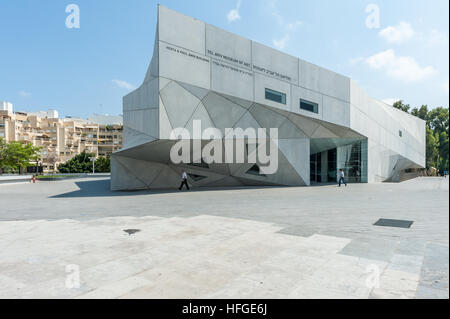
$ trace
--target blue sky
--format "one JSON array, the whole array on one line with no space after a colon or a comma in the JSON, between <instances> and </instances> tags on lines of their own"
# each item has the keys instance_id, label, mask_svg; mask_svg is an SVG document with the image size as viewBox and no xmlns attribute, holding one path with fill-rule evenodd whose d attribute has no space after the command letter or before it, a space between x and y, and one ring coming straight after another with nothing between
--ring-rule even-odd
<instances>
[{"instance_id":1,"label":"blue sky","mask_svg":"<svg viewBox=\"0 0 450 319\"><path fill-rule=\"evenodd\" d=\"M159 0L161 4L201 20L351 77L370 95L381 100L402 99L413 106L427 104L432 107L441 106L448 107L449 89L449 0L378 0L314 0ZM0 100L13 102L15 111L35 111L56 108L62 116L88 116L95 113L122 114L122 97L142 82L152 55L156 22L157 1L143 0L0 0ZM68 29L65 24L67 14L64 9L72 2L80 7L80 29ZM375 4L379 10L379 27L372 23L367 27L366 19L376 11L365 12L368 4Z\"/></svg>"}]
</instances>

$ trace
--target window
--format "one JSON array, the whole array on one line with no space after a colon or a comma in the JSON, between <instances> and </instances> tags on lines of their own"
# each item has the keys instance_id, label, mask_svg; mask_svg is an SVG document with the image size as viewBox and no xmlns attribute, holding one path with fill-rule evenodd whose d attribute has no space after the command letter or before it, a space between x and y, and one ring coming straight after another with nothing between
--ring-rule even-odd
<instances>
[{"instance_id":1,"label":"window","mask_svg":"<svg viewBox=\"0 0 450 319\"><path fill-rule=\"evenodd\" d=\"M318 104L316 103L311 102L301 99L300 100L300 109L311 112L319 114L318 108Z\"/></svg>"},{"instance_id":2,"label":"window","mask_svg":"<svg viewBox=\"0 0 450 319\"><path fill-rule=\"evenodd\" d=\"M271 90L266 88L265 91L265 99L273 101L278 103L285 104L286 104L286 94Z\"/></svg>"},{"instance_id":3,"label":"window","mask_svg":"<svg viewBox=\"0 0 450 319\"><path fill-rule=\"evenodd\" d=\"M403 135L401 130L399 130L399 136L402 137L402 135Z\"/></svg>"}]
</instances>

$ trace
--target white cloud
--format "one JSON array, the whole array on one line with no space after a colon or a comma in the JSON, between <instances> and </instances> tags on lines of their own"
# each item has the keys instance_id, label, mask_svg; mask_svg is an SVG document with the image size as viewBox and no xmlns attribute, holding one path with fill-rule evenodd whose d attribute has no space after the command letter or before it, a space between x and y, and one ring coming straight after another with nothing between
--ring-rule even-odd
<instances>
[{"instance_id":1,"label":"white cloud","mask_svg":"<svg viewBox=\"0 0 450 319\"><path fill-rule=\"evenodd\" d=\"M355 65L359 63L364 61L366 59L363 57L357 57L355 58L351 58L349 61L350 65Z\"/></svg>"},{"instance_id":2,"label":"white cloud","mask_svg":"<svg viewBox=\"0 0 450 319\"><path fill-rule=\"evenodd\" d=\"M27 98L32 96L32 94L23 90L18 92L21 97Z\"/></svg>"},{"instance_id":3,"label":"white cloud","mask_svg":"<svg viewBox=\"0 0 450 319\"><path fill-rule=\"evenodd\" d=\"M280 50L282 50L286 47L287 43L290 39L290 37L287 33L283 38L279 39L274 39L273 42L274 47Z\"/></svg>"},{"instance_id":4,"label":"white cloud","mask_svg":"<svg viewBox=\"0 0 450 319\"><path fill-rule=\"evenodd\" d=\"M415 33L411 25L407 22L400 22L398 25L394 26L389 26L379 32L379 36L380 36L385 39L388 43L395 43L397 44L406 42L412 38L414 37Z\"/></svg>"},{"instance_id":5,"label":"white cloud","mask_svg":"<svg viewBox=\"0 0 450 319\"><path fill-rule=\"evenodd\" d=\"M288 23L286 25L286 29L290 31L294 31L298 29L299 27L303 25L303 21L298 20L290 23Z\"/></svg>"},{"instance_id":6,"label":"white cloud","mask_svg":"<svg viewBox=\"0 0 450 319\"><path fill-rule=\"evenodd\" d=\"M135 89L135 86L125 81L115 79L111 81L119 87L122 88L129 90L131 90Z\"/></svg>"},{"instance_id":7,"label":"white cloud","mask_svg":"<svg viewBox=\"0 0 450 319\"><path fill-rule=\"evenodd\" d=\"M228 14L227 15L227 19L229 23L233 22L237 20L241 19L239 11L240 9L241 4L241 0L238 0L237 4L235 9L230 10Z\"/></svg>"},{"instance_id":8,"label":"white cloud","mask_svg":"<svg viewBox=\"0 0 450 319\"><path fill-rule=\"evenodd\" d=\"M278 24L281 28L283 32L281 38L273 39L272 42L274 47L280 50L282 50L287 47L287 45L291 38L291 35L296 31L303 25L303 21L298 20L291 22L287 22L285 18L279 13L277 6L277 0L270 0L266 2L266 7L269 11L271 16L275 18Z\"/></svg>"},{"instance_id":9,"label":"white cloud","mask_svg":"<svg viewBox=\"0 0 450 319\"><path fill-rule=\"evenodd\" d=\"M423 80L436 73L436 70L431 66L421 67L414 58L406 56L396 56L395 51L391 49L378 53L364 60L373 69L385 71L388 76L406 82L414 82Z\"/></svg>"},{"instance_id":10,"label":"white cloud","mask_svg":"<svg viewBox=\"0 0 450 319\"><path fill-rule=\"evenodd\" d=\"M397 102L401 100L400 98L386 98L388 99L384 99L381 101L387 104L392 106L395 102Z\"/></svg>"}]
</instances>

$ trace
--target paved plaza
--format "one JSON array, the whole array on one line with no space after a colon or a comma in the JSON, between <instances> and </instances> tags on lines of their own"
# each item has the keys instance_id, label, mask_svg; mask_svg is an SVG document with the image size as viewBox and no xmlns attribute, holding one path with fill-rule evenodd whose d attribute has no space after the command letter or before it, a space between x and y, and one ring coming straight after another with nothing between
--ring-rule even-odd
<instances>
[{"instance_id":1,"label":"paved plaza","mask_svg":"<svg viewBox=\"0 0 450 319\"><path fill-rule=\"evenodd\" d=\"M0 298L449 298L449 182L443 178L420 178L399 184L354 184L340 188L333 185L309 187L278 187L203 189L181 192L171 190L127 192L110 192L108 177L92 177L62 181L0 185ZM381 218L415 221L410 228L381 227L372 225Z\"/></svg>"}]
</instances>

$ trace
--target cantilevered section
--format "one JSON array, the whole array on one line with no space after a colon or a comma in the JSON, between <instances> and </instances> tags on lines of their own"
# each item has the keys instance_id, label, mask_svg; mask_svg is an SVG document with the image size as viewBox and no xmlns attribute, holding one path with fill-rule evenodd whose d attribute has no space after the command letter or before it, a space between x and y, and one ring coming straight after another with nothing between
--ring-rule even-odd
<instances>
[{"instance_id":1,"label":"cantilevered section","mask_svg":"<svg viewBox=\"0 0 450 319\"><path fill-rule=\"evenodd\" d=\"M356 182L398 181L402 172L410 168L419 168L425 166L425 124L422 120L369 97L349 78L207 24L159 5L158 22L153 57L143 83L138 89L123 98L124 123L124 148L112 155L112 190L121 190L174 187L179 185L181 167L189 174L189 182L196 186L288 185L305 186L314 183L335 181L338 168L344 168L349 181ZM224 128L279 128L278 150L279 168L275 174L258 174L258 164L211 164L173 165L170 160L170 149L176 142L169 139L172 129L182 127L192 132L194 120L201 120L202 127L216 127L224 133Z\"/></svg>"}]
</instances>

